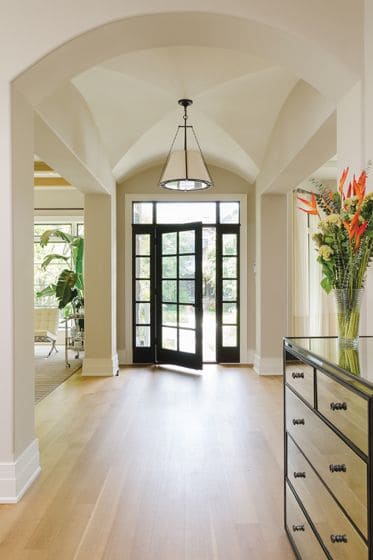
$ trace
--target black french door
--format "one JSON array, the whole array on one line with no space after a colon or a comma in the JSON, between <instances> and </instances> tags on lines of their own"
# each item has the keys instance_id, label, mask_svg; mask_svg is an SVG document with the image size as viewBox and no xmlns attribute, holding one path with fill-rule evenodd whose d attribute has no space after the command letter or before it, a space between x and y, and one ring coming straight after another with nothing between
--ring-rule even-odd
<instances>
[{"instance_id":1,"label":"black french door","mask_svg":"<svg viewBox=\"0 0 373 560\"><path fill-rule=\"evenodd\" d=\"M133 316L134 337L133 352L133 362L138 363L162 363L173 364L195 369L202 369L202 321L203 317L202 296L202 223L190 223L179 225L133 225L133 291L134 295Z\"/></svg>"}]
</instances>

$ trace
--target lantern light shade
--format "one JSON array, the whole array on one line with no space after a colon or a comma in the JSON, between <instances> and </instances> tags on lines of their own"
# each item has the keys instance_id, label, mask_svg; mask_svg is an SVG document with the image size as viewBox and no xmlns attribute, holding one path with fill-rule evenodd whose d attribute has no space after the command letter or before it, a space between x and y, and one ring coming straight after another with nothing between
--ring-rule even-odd
<instances>
[{"instance_id":1,"label":"lantern light shade","mask_svg":"<svg viewBox=\"0 0 373 560\"><path fill-rule=\"evenodd\" d=\"M191 191L208 189L213 183L207 167L193 127L186 124L187 118L187 106L191 105L192 101L183 99L178 101L184 108L184 125L178 127L160 178L160 186L170 190L181 191Z\"/></svg>"}]
</instances>

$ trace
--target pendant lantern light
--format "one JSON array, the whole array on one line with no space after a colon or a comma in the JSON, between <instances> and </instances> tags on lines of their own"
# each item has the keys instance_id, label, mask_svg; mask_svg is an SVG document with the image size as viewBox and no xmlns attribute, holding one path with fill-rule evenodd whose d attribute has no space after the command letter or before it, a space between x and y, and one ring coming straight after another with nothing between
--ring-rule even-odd
<instances>
[{"instance_id":1,"label":"pendant lantern light","mask_svg":"<svg viewBox=\"0 0 373 560\"><path fill-rule=\"evenodd\" d=\"M192 125L187 125L188 114L186 109L194 102L189 99L181 99L177 102L184 108L184 124L178 126L165 164L162 171L160 182L160 186L167 189L175 191L190 191L205 190L213 186L213 183L206 164L196 135Z\"/></svg>"}]
</instances>

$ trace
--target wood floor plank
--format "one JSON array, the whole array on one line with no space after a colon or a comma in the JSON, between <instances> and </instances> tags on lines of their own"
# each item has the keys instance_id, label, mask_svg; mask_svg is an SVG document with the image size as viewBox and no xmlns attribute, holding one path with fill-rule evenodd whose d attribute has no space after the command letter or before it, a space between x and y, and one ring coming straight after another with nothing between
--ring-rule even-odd
<instances>
[{"instance_id":1,"label":"wood floor plank","mask_svg":"<svg viewBox=\"0 0 373 560\"><path fill-rule=\"evenodd\" d=\"M41 452L42 474L18 505L0 507L0 557L15 560L200 560L290 560L294 558L283 529L282 450L282 384L279 378L261 378L248 368L206 366L202 374L189 374L169 368L124 368L116 378L83 378L76 374L36 407L37 429Z\"/></svg>"}]
</instances>

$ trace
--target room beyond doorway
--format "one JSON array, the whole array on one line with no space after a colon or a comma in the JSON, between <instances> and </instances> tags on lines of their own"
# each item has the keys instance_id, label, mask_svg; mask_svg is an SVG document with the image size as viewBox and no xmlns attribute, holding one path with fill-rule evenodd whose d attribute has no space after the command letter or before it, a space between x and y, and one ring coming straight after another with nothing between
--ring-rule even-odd
<instances>
[{"instance_id":1,"label":"room beyond doorway","mask_svg":"<svg viewBox=\"0 0 373 560\"><path fill-rule=\"evenodd\" d=\"M201 257L202 273L203 341L202 356L203 362L240 362L240 201L199 201L185 202L163 201L140 201L132 200L133 244L133 353L135 362L149 361L149 356L155 355L156 351L151 349L161 340L165 347L176 351L186 347L182 340L188 337L190 346L186 348L187 352L194 353L196 334L192 332L198 315L189 318L189 323L183 324L185 312L194 312L196 282L191 271L182 270L181 263L189 260L176 252L177 235L175 231L175 256L170 258L170 248L160 257L155 256L165 234L156 233L160 229L185 224L200 223L202 227L202 244ZM174 289L174 297L167 296L166 305L155 304L157 289L152 276L157 277L158 289L158 298L163 299L163 289ZM165 264L174 266L175 273L166 272L166 276L158 276L157 270L163 269ZM182 296L185 300L179 300L179 291L187 287L192 291ZM152 316L158 315L159 308L160 321ZM194 255L192 266L197 267ZM154 250L150 247L154 242Z\"/></svg>"}]
</instances>

